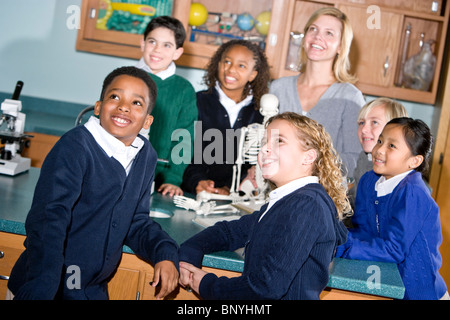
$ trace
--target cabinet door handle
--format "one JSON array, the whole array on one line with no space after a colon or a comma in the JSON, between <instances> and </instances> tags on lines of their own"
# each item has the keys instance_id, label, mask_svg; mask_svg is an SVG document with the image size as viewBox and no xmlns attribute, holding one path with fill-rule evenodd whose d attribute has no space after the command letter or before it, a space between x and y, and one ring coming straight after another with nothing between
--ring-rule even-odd
<instances>
[{"instance_id":1,"label":"cabinet door handle","mask_svg":"<svg viewBox=\"0 0 450 320\"><path fill-rule=\"evenodd\" d=\"M96 16L96 9L94 8L90 8L89 13L89 17L90 19L94 19Z\"/></svg>"},{"instance_id":2,"label":"cabinet door handle","mask_svg":"<svg viewBox=\"0 0 450 320\"><path fill-rule=\"evenodd\" d=\"M0 275L0 280L9 280L9 276L6 276ZM4 252L2 251L0 251L0 259L4 257Z\"/></svg>"},{"instance_id":3,"label":"cabinet door handle","mask_svg":"<svg viewBox=\"0 0 450 320\"><path fill-rule=\"evenodd\" d=\"M389 56L387 56L384 64L384 76L385 78L389 67Z\"/></svg>"}]
</instances>

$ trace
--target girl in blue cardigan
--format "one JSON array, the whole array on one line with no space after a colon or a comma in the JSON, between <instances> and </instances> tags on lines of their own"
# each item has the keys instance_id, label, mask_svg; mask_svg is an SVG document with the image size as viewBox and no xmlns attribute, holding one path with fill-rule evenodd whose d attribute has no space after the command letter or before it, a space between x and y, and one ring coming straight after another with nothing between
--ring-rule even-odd
<instances>
[{"instance_id":1,"label":"girl in blue cardigan","mask_svg":"<svg viewBox=\"0 0 450 320\"><path fill-rule=\"evenodd\" d=\"M352 220L354 228L350 230L348 241L337 249L337 256L350 259L369 260L397 263L405 288L405 299L435 299L448 298L445 282L438 272L442 261L439 249L442 239L438 206L432 198L421 176L428 168L428 159L432 149L432 137L428 126L422 121L404 117L394 119L386 124L372 152L373 162L373 170L363 175L358 186L355 206L356 210Z\"/></svg>"},{"instance_id":2,"label":"girl in blue cardigan","mask_svg":"<svg viewBox=\"0 0 450 320\"><path fill-rule=\"evenodd\" d=\"M342 213L347 211L349 207L339 161L329 135L316 121L296 113L285 113L273 117L268 121L265 140L258 159L264 177L274 184L277 188L270 193L270 201L258 211L231 222L220 222L202 231L181 245L180 252L180 283L184 286L189 286L205 299L319 299L319 295L326 286L329 278L328 269L337 245L345 242L347 231L341 221ZM212 273L207 273L200 269L204 254L220 251L232 251L244 247L244 269L241 276L232 278L218 277Z\"/></svg>"}]
</instances>

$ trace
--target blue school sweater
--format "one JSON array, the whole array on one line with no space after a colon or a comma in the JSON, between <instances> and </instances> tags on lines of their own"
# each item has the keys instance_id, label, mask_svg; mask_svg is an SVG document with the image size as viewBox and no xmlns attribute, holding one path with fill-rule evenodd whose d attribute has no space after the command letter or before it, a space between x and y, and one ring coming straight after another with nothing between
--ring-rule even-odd
<instances>
[{"instance_id":1,"label":"blue school sweater","mask_svg":"<svg viewBox=\"0 0 450 320\"><path fill-rule=\"evenodd\" d=\"M32 205L25 223L26 232L25 249L13 268L8 286L17 299L108 299L107 283L115 271L121 258L123 245L127 245L137 254L146 260L155 263L164 260L171 260L178 266L178 245L149 217L150 193L156 162L156 154L148 140L141 137L146 142L135 158L128 176L120 163L107 155L84 126L78 126L62 136L45 159L35 191Z\"/></svg>"},{"instance_id":2,"label":"blue school sweater","mask_svg":"<svg viewBox=\"0 0 450 320\"><path fill-rule=\"evenodd\" d=\"M419 172L413 171L404 178L395 188L392 193L377 198L375 185L380 176L376 174L372 170L363 175L359 183L356 200L356 210L352 221L355 228L350 230L347 243L337 249L337 256L350 259L369 260L396 263L405 287L405 294L404 299L440 299L445 293L447 289L444 281L439 272L442 260L439 250L442 239L438 206L432 198Z\"/></svg>"},{"instance_id":3,"label":"blue school sweater","mask_svg":"<svg viewBox=\"0 0 450 320\"><path fill-rule=\"evenodd\" d=\"M245 246L244 269L241 276L232 278L218 277L212 273L205 275L200 283L200 296L205 299L286 299L290 300L317 299L329 280L328 268L333 258L336 246L345 242L347 231L342 222L338 220L336 208L332 200L320 184L312 183L298 189L278 200L258 222L267 207L267 203L258 211L231 222L219 222L194 236L180 246L180 261L186 261L200 268L204 254L220 251L232 251Z\"/></svg>"}]
</instances>

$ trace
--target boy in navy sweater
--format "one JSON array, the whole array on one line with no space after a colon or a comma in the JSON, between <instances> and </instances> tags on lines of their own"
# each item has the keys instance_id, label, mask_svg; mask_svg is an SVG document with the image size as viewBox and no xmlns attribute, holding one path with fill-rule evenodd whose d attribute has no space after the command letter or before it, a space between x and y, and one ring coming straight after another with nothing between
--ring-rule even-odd
<instances>
[{"instance_id":1,"label":"boy in navy sweater","mask_svg":"<svg viewBox=\"0 0 450 320\"><path fill-rule=\"evenodd\" d=\"M178 285L178 245L149 216L150 192L156 165L156 153L148 140L138 134L142 128L149 128L153 120L151 114L156 98L156 86L146 72L133 67L125 67L114 70L104 81L100 100L95 105L95 117L91 117L85 125L74 128L61 137L44 162L36 188L32 205L25 224L27 235L25 249L12 270L8 286L15 299L108 299L107 284L118 266L124 244L130 247L134 252L147 261L155 263L153 286L161 284L161 289L155 298L163 298Z\"/></svg>"}]
</instances>

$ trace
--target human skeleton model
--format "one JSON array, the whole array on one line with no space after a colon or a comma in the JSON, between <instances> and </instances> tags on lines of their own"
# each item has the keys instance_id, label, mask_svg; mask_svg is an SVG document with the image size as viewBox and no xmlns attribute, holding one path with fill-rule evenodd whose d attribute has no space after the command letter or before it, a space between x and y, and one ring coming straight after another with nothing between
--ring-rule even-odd
<instances>
[{"instance_id":1,"label":"human skeleton model","mask_svg":"<svg viewBox=\"0 0 450 320\"><path fill-rule=\"evenodd\" d=\"M264 203L266 200L268 185L262 176L261 168L257 164L257 157L261 147L261 143L264 133L265 124L269 118L277 114L279 110L278 108L279 102L277 97L272 94L266 94L261 97L260 106L261 104L260 112L264 117L263 124L254 123L242 128L239 142L237 158L233 170L232 184L230 190L230 195L223 195L215 194L204 191L197 193L196 200L182 196L175 196L174 201L175 205L182 208L194 210L198 214L204 214L234 212L239 211L230 204L216 206L214 200L227 200L233 203ZM255 179L257 187L255 190L252 184L248 179L240 186L241 192L239 190L241 176L241 169L244 162L248 163L255 166Z\"/></svg>"}]
</instances>

